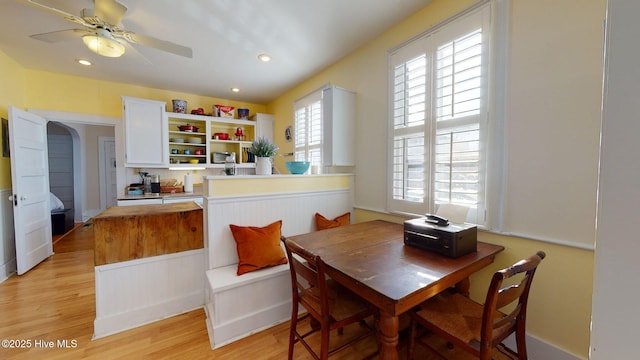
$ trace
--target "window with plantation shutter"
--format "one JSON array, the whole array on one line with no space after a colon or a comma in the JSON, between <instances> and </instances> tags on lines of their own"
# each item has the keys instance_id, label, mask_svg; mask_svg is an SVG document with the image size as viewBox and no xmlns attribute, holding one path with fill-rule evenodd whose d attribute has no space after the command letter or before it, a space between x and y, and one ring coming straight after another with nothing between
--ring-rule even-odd
<instances>
[{"instance_id":1,"label":"window with plantation shutter","mask_svg":"<svg viewBox=\"0 0 640 360\"><path fill-rule=\"evenodd\" d=\"M489 52L489 4L429 32L393 51L389 54L390 98L391 103L390 128L389 211L416 214L435 212L439 204L451 204L462 205L470 209L467 221L483 225L485 205L487 98Z\"/></svg>"},{"instance_id":2,"label":"window with plantation shutter","mask_svg":"<svg viewBox=\"0 0 640 360\"><path fill-rule=\"evenodd\" d=\"M322 92L319 90L308 95L294 103L295 131L294 157L296 161L310 161L312 166L322 164L322 147L323 143L322 124Z\"/></svg>"}]
</instances>

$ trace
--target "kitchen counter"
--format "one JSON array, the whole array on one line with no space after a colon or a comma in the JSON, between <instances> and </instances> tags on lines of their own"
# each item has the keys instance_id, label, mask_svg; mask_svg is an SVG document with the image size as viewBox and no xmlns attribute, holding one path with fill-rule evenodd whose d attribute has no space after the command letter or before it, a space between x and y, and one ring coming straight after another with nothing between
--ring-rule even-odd
<instances>
[{"instance_id":1,"label":"kitchen counter","mask_svg":"<svg viewBox=\"0 0 640 360\"><path fill-rule=\"evenodd\" d=\"M161 255L203 248L203 234L202 207L192 202L185 203L130 206L118 206L109 208L93 218L95 238L95 266Z\"/></svg>"},{"instance_id":2,"label":"kitchen counter","mask_svg":"<svg viewBox=\"0 0 640 360\"><path fill-rule=\"evenodd\" d=\"M173 193L148 194L144 195L130 195L126 194L117 198L117 200L134 200L157 199L170 199L193 198L199 198L203 196L202 186L194 186L194 192L188 193L187 192Z\"/></svg>"},{"instance_id":3,"label":"kitchen counter","mask_svg":"<svg viewBox=\"0 0 640 360\"><path fill-rule=\"evenodd\" d=\"M320 191L339 188L348 189L352 187L353 178L353 174L329 174L307 175L274 174L272 175L251 175L229 176L207 176L203 177L204 187L204 197L219 196L242 196L258 194L276 193Z\"/></svg>"}]
</instances>

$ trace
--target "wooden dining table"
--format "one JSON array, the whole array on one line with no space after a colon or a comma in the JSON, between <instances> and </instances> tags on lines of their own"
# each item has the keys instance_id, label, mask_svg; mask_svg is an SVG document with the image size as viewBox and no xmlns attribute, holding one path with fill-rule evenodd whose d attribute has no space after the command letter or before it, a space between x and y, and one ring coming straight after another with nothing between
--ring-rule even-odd
<instances>
[{"instance_id":1,"label":"wooden dining table","mask_svg":"<svg viewBox=\"0 0 640 360\"><path fill-rule=\"evenodd\" d=\"M495 255L505 249L501 246L478 242L477 251L457 258L450 258L436 253L405 245L403 239L403 225L381 220L375 220L289 237L288 239L321 257L326 264L326 272L331 277L378 308L380 313L378 335L380 347L379 358L385 360L398 359L399 316L431 297L450 287L457 286L459 290L468 293L469 287L469 276L493 262Z\"/></svg>"}]
</instances>

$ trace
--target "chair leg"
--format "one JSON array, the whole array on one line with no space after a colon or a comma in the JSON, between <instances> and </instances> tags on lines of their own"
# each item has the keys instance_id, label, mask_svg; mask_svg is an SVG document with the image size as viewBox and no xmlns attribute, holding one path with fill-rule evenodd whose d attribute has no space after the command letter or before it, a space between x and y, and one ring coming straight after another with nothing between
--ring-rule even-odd
<instances>
[{"instance_id":1,"label":"chair leg","mask_svg":"<svg viewBox=\"0 0 640 360\"><path fill-rule=\"evenodd\" d=\"M328 325L322 323L321 327L322 327L321 331L320 352L320 359L323 360L327 360L328 358L329 349L330 331Z\"/></svg>"},{"instance_id":2,"label":"chair leg","mask_svg":"<svg viewBox=\"0 0 640 360\"><path fill-rule=\"evenodd\" d=\"M411 319L410 324L410 328L409 341L407 349L407 360L413 360L415 343L416 339L414 338L418 335L416 333L417 327L417 323L415 320Z\"/></svg>"},{"instance_id":3,"label":"chair leg","mask_svg":"<svg viewBox=\"0 0 640 360\"><path fill-rule=\"evenodd\" d=\"M526 335L524 331L516 331L516 339L517 351L518 359L523 360L527 360L526 338Z\"/></svg>"},{"instance_id":4,"label":"chair leg","mask_svg":"<svg viewBox=\"0 0 640 360\"><path fill-rule=\"evenodd\" d=\"M293 355L295 340L295 334L297 327L298 314L298 309L297 302L294 302L293 305L292 310L292 314L290 324L289 342L288 353L288 360L292 360L293 359Z\"/></svg>"}]
</instances>

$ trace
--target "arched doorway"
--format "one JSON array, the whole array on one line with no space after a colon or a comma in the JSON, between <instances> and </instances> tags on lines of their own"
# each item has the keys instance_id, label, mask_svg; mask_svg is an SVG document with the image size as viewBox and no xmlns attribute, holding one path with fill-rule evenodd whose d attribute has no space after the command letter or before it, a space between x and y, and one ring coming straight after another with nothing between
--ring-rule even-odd
<instances>
[{"instance_id":1,"label":"arched doorway","mask_svg":"<svg viewBox=\"0 0 640 360\"><path fill-rule=\"evenodd\" d=\"M64 209L72 209L76 207L74 201L74 180L73 141L71 131L74 130L56 122L47 122L47 136L49 167L49 184L50 192L54 194L64 205Z\"/></svg>"},{"instance_id":2,"label":"arched doorway","mask_svg":"<svg viewBox=\"0 0 640 360\"><path fill-rule=\"evenodd\" d=\"M104 187L109 186L115 188L109 181L115 181L116 176L104 172L105 163L114 157L105 158L101 152L105 150L104 141L111 141L115 144L114 136L115 132L114 126L60 121L49 121L47 125L49 146L49 159L50 189L64 204L66 208L74 208L74 222L85 222L111 205L104 195ZM100 177L110 177L105 180Z\"/></svg>"}]
</instances>

